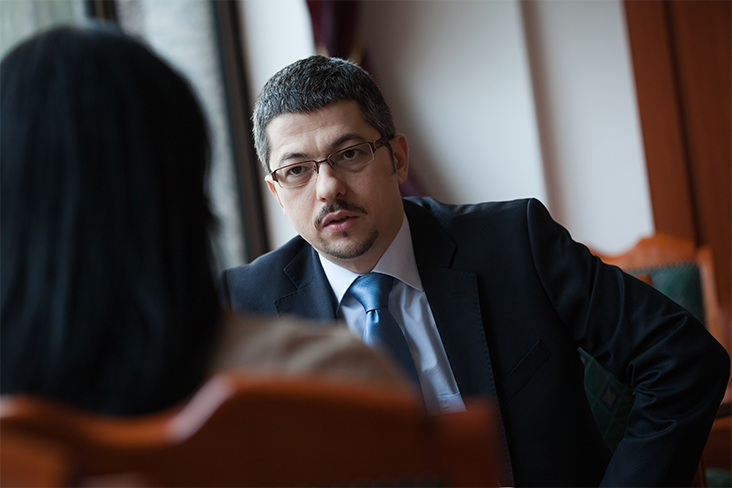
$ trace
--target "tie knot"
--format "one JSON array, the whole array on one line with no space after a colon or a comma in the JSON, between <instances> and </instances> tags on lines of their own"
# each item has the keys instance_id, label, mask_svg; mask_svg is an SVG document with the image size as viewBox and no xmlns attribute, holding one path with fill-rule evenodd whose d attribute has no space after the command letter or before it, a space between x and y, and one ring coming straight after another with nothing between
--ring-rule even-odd
<instances>
[{"instance_id":1,"label":"tie knot","mask_svg":"<svg viewBox=\"0 0 732 488\"><path fill-rule=\"evenodd\" d=\"M350 287L350 291L352 295L364 308L366 312L381 308L388 309L388 303L389 295L393 286L394 280L391 276L379 273L369 273L356 279Z\"/></svg>"}]
</instances>

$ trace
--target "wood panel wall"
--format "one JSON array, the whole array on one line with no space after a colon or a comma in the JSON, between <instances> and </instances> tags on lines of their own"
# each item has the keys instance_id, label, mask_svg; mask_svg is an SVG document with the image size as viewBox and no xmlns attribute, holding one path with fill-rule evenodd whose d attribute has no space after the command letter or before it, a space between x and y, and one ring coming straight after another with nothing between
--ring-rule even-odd
<instances>
[{"instance_id":1,"label":"wood panel wall","mask_svg":"<svg viewBox=\"0 0 732 488\"><path fill-rule=\"evenodd\" d=\"M732 35L732 2L716 0L672 1L664 0L624 0L635 78L656 231L691 239L698 245L709 245L714 255L717 286L722 307L723 321L729 331L732 309Z\"/></svg>"}]
</instances>

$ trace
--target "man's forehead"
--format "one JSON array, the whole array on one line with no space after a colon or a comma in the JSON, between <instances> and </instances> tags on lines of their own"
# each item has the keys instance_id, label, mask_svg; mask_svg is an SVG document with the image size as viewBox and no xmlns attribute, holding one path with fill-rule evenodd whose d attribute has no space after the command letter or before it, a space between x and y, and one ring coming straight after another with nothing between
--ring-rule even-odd
<instances>
[{"instance_id":1,"label":"man's forehead","mask_svg":"<svg viewBox=\"0 0 732 488\"><path fill-rule=\"evenodd\" d=\"M299 130L306 130L310 128L314 129L325 124L331 124L339 122L345 124L366 122L356 101L348 100L342 100L323 107L306 113L298 112L290 112L278 115L268 122L266 129L267 133L273 132L273 128L288 127L295 128Z\"/></svg>"},{"instance_id":2,"label":"man's forehead","mask_svg":"<svg viewBox=\"0 0 732 488\"><path fill-rule=\"evenodd\" d=\"M265 129L270 144L272 157L280 157L276 153L284 150L288 151L300 147L307 150L307 146L326 146L335 143L346 134L359 134L364 138L378 135L378 131L365 121L356 102L352 101L340 101L309 113L289 113L278 116L271 120Z\"/></svg>"}]
</instances>

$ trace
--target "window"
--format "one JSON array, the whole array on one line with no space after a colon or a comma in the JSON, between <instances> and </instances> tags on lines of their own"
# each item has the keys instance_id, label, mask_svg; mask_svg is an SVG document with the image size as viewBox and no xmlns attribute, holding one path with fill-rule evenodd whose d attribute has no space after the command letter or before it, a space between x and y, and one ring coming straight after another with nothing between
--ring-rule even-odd
<instances>
[{"instance_id":1,"label":"window","mask_svg":"<svg viewBox=\"0 0 732 488\"><path fill-rule=\"evenodd\" d=\"M241 264L244 260L245 254L239 198L237 190L233 148L228 123L226 96L218 50L214 13L211 2L196 0L117 0L117 18L123 30L144 40L156 52L188 79L201 103L209 125L212 148L212 164L210 178L210 198L220 222L219 236L215 236L217 244L217 265L221 269Z\"/></svg>"},{"instance_id":2,"label":"window","mask_svg":"<svg viewBox=\"0 0 732 488\"><path fill-rule=\"evenodd\" d=\"M33 1L21 0L1 0L0 5L0 58L21 41L44 29L61 24L75 24L81 22L85 17L84 6L82 0L37 0Z\"/></svg>"},{"instance_id":3,"label":"window","mask_svg":"<svg viewBox=\"0 0 732 488\"><path fill-rule=\"evenodd\" d=\"M217 271L246 262L268 250L261 199L261 185L251 139L249 121L249 107L243 82L244 78L235 2L182 0L0 0L0 46L3 54L19 42L37 32L58 24L80 24L88 17L97 17L117 22L123 31L140 39L188 79L202 106L208 122L211 136L212 162L209 178L209 192L213 208L219 220L218 234L213 236Z\"/></svg>"}]
</instances>

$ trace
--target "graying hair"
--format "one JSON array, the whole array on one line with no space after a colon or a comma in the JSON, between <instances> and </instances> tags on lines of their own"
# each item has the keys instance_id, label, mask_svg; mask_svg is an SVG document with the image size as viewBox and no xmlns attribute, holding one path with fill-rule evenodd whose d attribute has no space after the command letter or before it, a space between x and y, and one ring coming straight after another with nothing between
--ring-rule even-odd
<instances>
[{"instance_id":1,"label":"graying hair","mask_svg":"<svg viewBox=\"0 0 732 488\"><path fill-rule=\"evenodd\" d=\"M376 129L382 137L393 138L396 133L390 109L374 80L367 72L358 66L342 59L315 55L295 62L276 73L265 85L255 104L252 118L255 147L258 157L268 172L271 146L266 133L267 124L278 116L290 113L305 114L310 113L341 100L352 100L357 102L364 120Z\"/></svg>"}]
</instances>

